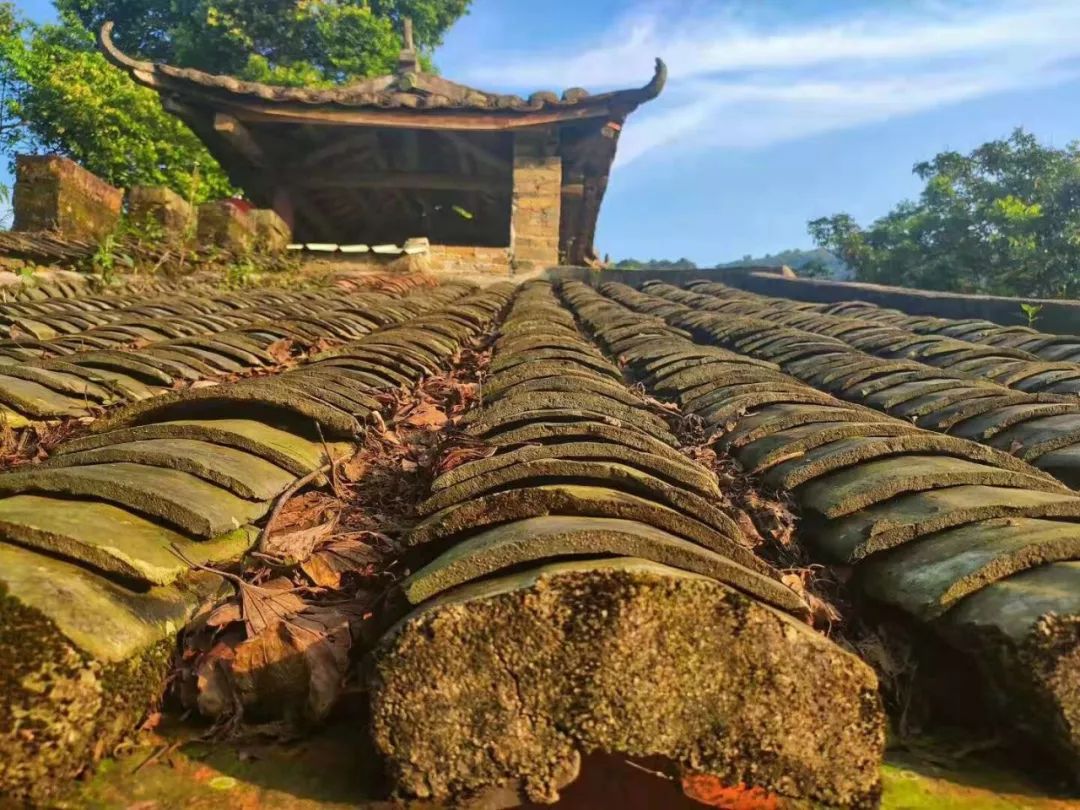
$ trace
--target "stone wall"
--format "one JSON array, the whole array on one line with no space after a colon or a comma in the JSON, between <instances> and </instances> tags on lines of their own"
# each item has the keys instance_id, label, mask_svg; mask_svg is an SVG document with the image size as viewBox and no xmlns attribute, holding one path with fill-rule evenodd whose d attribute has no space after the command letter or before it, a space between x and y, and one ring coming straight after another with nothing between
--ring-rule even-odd
<instances>
[{"instance_id":1,"label":"stone wall","mask_svg":"<svg viewBox=\"0 0 1080 810\"><path fill-rule=\"evenodd\" d=\"M797 278L786 267L742 267L669 271L595 270L578 267L557 267L544 275L553 279L576 279L595 284L613 280L636 287L649 280L661 280L674 285L682 285L694 280L715 281L760 294L818 303L831 303L860 300L912 314L959 319L983 319L1004 325L1027 325L1027 317L1020 307L1021 303L1032 303L1041 306L1036 325L1037 331L1064 334L1080 334L1080 300L1033 299L957 294L862 283Z\"/></svg>"},{"instance_id":2,"label":"stone wall","mask_svg":"<svg viewBox=\"0 0 1080 810\"><path fill-rule=\"evenodd\" d=\"M34 156L19 155L16 159L16 179L13 197L14 231L54 231L69 237L101 241L115 229L120 220L123 197L123 193L70 160L56 155Z\"/></svg>"},{"instance_id":3,"label":"stone wall","mask_svg":"<svg viewBox=\"0 0 1080 810\"><path fill-rule=\"evenodd\" d=\"M511 217L511 248L513 265L524 270L558 265L559 259L559 228L561 204L562 164L558 151L558 137L556 131L544 129L519 132L515 135L514 150L512 212Z\"/></svg>"},{"instance_id":4,"label":"stone wall","mask_svg":"<svg viewBox=\"0 0 1080 810\"><path fill-rule=\"evenodd\" d=\"M961 319L983 319L1004 325L1027 325L1027 317L1021 308L1022 303L1031 303L1040 306L1036 327L1039 331L1080 335L1080 300L1033 299L961 294L892 287L874 284L791 278L762 273L747 273L723 281L746 290L761 294L822 303L856 300L865 301L884 307L898 309L908 314Z\"/></svg>"},{"instance_id":5,"label":"stone wall","mask_svg":"<svg viewBox=\"0 0 1080 810\"><path fill-rule=\"evenodd\" d=\"M505 278L512 273L508 248L435 245L431 245L424 251L413 254L345 253L323 253L315 252L304 254L304 262L309 267L340 268L358 272L387 273L404 273L416 272L451 276L490 277L493 281Z\"/></svg>"},{"instance_id":6,"label":"stone wall","mask_svg":"<svg viewBox=\"0 0 1080 810\"><path fill-rule=\"evenodd\" d=\"M291 229L287 222L276 212L271 209L254 209L248 215L254 228L255 236L255 246L258 251L265 253L280 253L286 249L291 240Z\"/></svg>"},{"instance_id":7,"label":"stone wall","mask_svg":"<svg viewBox=\"0 0 1080 810\"><path fill-rule=\"evenodd\" d=\"M199 205L198 212L197 238L200 244L206 246L212 245L234 254L244 254L253 248L255 240L255 226L248 213L227 199Z\"/></svg>"},{"instance_id":8,"label":"stone wall","mask_svg":"<svg viewBox=\"0 0 1080 810\"><path fill-rule=\"evenodd\" d=\"M431 271L437 273L478 273L505 276L511 274L511 265L510 252L507 248L462 246L430 245L427 255Z\"/></svg>"},{"instance_id":9,"label":"stone wall","mask_svg":"<svg viewBox=\"0 0 1080 810\"><path fill-rule=\"evenodd\" d=\"M195 209L180 195L165 187L135 186L128 191L128 218L138 228L159 230L162 235L170 239L180 239L190 236L192 228L195 223Z\"/></svg>"}]
</instances>

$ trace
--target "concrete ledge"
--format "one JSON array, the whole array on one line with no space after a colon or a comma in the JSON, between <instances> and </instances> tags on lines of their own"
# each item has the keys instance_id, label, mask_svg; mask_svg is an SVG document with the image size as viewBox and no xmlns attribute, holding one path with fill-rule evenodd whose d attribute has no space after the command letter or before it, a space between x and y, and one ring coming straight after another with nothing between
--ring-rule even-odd
<instances>
[{"instance_id":1,"label":"concrete ledge","mask_svg":"<svg viewBox=\"0 0 1080 810\"><path fill-rule=\"evenodd\" d=\"M983 319L1006 325L1027 325L1027 317L1021 308L1021 303L1041 306L1036 327L1039 331L1068 334L1080 333L1080 300L1061 300L958 294L853 282L841 282L813 279L786 278L775 274L752 272L724 278L725 283L756 293L822 303L832 303L850 300L866 301L883 307L899 309L909 314L961 319Z\"/></svg>"},{"instance_id":2,"label":"concrete ledge","mask_svg":"<svg viewBox=\"0 0 1080 810\"><path fill-rule=\"evenodd\" d=\"M1044 299L962 294L903 288L864 283L797 278L787 267L750 267L660 271L624 270L596 270L575 266L552 267L544 276L550 279L571 279L591 283L618 282L637 287L650 280L658 280L677 286L696 280L716 281L759 294L817 303L833 303L856 300L869 302L882 307L898 309L908 314L960 319L982 319L1005 325L1028 325L1020 304L1034 304L1042 307L1036 325L1038 331L1062 334L1080 334L1080 299Z\"/></svg>"}]
</instances>

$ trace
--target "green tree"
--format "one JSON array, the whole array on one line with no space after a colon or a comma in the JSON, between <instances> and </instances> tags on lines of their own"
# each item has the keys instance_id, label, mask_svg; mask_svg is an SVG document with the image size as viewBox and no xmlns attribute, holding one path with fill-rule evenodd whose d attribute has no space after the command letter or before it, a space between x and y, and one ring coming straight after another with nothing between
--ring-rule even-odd
<instances>
[{"instance_id":1,"label":"green tree","mask_svg":"<svg viewBox=\"0 0 1080 810\"><path fill-rule=\"evenodd\" d=\"M971 293L1053 297L1080 296L1080 144L1074 143L1062 149L1043 146L1030 134L1018 128L1006 139L986 143L966 155L949 150L915 166L913 171L926 185L917 201L905 201L864 229L844 213L811 221L808 228L814 240L853 268L859 281Z\"/></svg>"},{"instance_id":2,"label":"green tree","mask_svg":"<svg viewBox=\"0 0 1080 810\"><path fill-rule=\"evenodd\" d=\"M19 19L10 4L0 4L0 146L9 157L18 152L53 152L66 155L113 184L123 187L139 184L167 186L196 201L223 196L231 191L227 178L195 135L178 120L163 111L156 93L136 85L125 74L109 65L94 49L92 36L77 22L37 27Z\"/></svg>"},{"instance_id":3,"label":"green tree","mask_svg":"<svg viewBox=\"0 0 1080 810\"><path fill-rule=\"evenodd\" d=\"M440 43L444 32L466 12L471 0L56 0L59 8L78 17L86 27L94 31L106 20L116 21L115 40L120 47L143 58L279 84L338 84L362 77L392 72L402 44L403 19L412 18L415 45L427 54Z\"/></svg>"},{"instance_id":4,"label":"green tree","mask_svg":"<svg viewBox=\"0 0 1080 810\"><path fill-rule=\"evenodd\" d=\"M648 271L669 270L690 270L697 269L697 265L692 261L686 258L681 258L677 260L653 259L645 261L630 258L621 260L614 265L614 269L623 270L644 270Z\"/></svg>"},{"instance_id":5,"label":"green tree","mask_svg":"<svg viewBox=\"0 0 1080 810\"><path fill-rule=\"evenodd\" d=\"M56 0L61 22L51 25L34 25L20 18L11 2L0 2L0 147L10 159L17 152L52 152L67 155L115 185L162 184L198 201L220 197L231 192L227 177L187 126L163 111L156 93L135 84L127 75L109 65L96 49L93 33L105 19L117 21L117 43L141 57L277 84L333 84L391 71L402 44L402 18L413 18L415 45L429 53L446 29L466 11L469 0Z\"/></svg>"}]
</instances>

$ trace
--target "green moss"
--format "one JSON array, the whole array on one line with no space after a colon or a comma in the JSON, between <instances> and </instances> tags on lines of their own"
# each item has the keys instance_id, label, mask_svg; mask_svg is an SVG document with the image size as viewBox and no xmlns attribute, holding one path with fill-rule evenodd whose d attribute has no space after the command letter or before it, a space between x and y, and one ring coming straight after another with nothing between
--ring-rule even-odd
<instances>
[{"instance_id":1,"label":"green moss","mask_svg":"<svg viewBox=\"0 0 1080 810\"><path fill-rule=\"evenodd\" d=\"M1052 798L1018 775L999 767L973 764L948 769L904 757L893 756L882 768L883 796L881 810L1061 810L1077 806L1073 800Z\"/></svg>"},{"instance_id":2,"label":"green moss","mask_svg":"<svg viewBox=\"0 0 1080 810\"><path fill-rule=\"evenodd\" d=\"M78 775L87 765L107 754L126 736L161 693L174 643L171 637L122 662L107 665L84 654L67 641L50 620L9 595L0 583L0 655L11 664L1 670L0 691L6 698L0 705L0 793L18 800L40 803L53 795L60 785Z\"/></svg>"},{"instance_id":3,"label":"green moss","mask_svg":"<svg viewBox=\"0 0 1080 810\"><path fill-rule=\"evenodd\" d=\"M256 806L263 810L336 810L341 807L387 810L379 798L378 763L356 730L356 718L340 717L313 737L293 745L262 743L237 748L224 744L186 743L164 761L134 771L138 766L162 747L204 729L182 726L162 728L162 735L149 735L120 759L103 761L91 778L75 787L76 792L55 804L59 808L95 808L120 810L138 802L155 802L159 808L216 808L224 806ZM1073 800L1052 798L1025 781L1023 777L1002 767L968 765L962 768L945 769L911 757L891 755L881 774L885 788L881 810L1064 810L1077 806ZM237 784L226 791L216 790L209 783L223 775L234 778Z\"/></svg>"}]
</instances>

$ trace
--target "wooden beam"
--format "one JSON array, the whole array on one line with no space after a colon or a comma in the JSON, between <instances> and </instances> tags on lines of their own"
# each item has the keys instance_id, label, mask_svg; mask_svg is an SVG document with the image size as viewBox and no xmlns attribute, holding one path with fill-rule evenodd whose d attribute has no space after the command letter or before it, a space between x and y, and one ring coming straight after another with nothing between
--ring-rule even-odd
<instances>
[{"instance_id":1,"label":"wooden beam","mask_svg":"<svg viewBox=\"0 0 1080 810\"><path fill-rule=\"evenodd\" d=\"M450 174L387 171L370 173L343 174L335 177L301 176L290 176L283 178L282 182L294 187L311 188L341 189L440 190L470 192L510 193L512 184L510 177L492 179Z\"/></svg>"},{"instance_id":2,"label":"wooden beam","mask_svg":"<svg viewBox=\"0 0 1080 810\"><path fill-rule=\"evenodd\" d=\"M249 130L233 116L222 113L215 113L213 121L214 131L229 141L231 145L254 165L261 166L266 165L266 155Z\"/></svg>"},{"instance_id":3,"label":"wooden beam","mask_svg":"<svg viewBox=\"0 0 1080 810\"><path fill-rule=\"evenodd\" d=\"M419 146L419 141L417 132L413 130L406 130L401 133L403 147L404 163L407 170L411 172L417 171L420 167Z\"/></svg>"},{"instance_id":4,"label":"wooden beam","mask_svg":"<svg viewBox=\"0 0 1080 810\"><path fill-rule=\"evenodd\" d=\"M512 161L503 158L476 144L466 136L450 131L445 131L440 134L449 141L459 150L471 156L478 162L501 173L512 171Z\"/></svg>"},{"instance_id":5,"label":"wooden beam","mask_svg":"<svg viewBox=\"0 0 1080 810\"><path fill-rule=\"evenodd\" d=\"M305 167L312 167L329 159L334 158L352 151L369 154L372 150L370 138L366 134L355 133L336 139L310 152L303 158L301 165ZM316 129L308 125L306 127L312 129Z\"/></svg>"}]
</instances>

